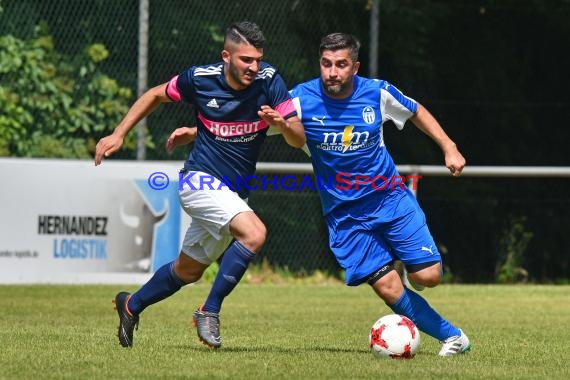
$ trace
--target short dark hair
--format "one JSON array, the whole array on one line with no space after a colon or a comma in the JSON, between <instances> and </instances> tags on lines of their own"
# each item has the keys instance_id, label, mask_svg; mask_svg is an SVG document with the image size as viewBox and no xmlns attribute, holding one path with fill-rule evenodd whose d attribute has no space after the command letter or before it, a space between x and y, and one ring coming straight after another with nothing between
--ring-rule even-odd
<instances>
[{"instance_id":1,"label":"short dark hair","mask_svg":"<svg viewBox=\"0 0 570 380\"><path fill-rule=\"evenodd\" d=\"M344 49L348 49L350 53L350 56L353 61L357 61L359 52L360 44L357 38L352 35L345 33L331 33L321 39L319 50L319 56L322 56L323 50L329 50L334 51Z\"/></svg>"},{"instance_id":2,"label":"short dark hair","mask_svg":"<svg viewBox=\"0 0 570 380\"><path fill-rule=\"evenodd\" d=\"M257 48L264 48L265 38L262 32L259 28L257 24L247 21L243 21L241 22L236 22L230 25L227 29L226 34L224 39L224 43L229 40L235 43L244 43L252 45Z\"/></svg>"}]
</instances>

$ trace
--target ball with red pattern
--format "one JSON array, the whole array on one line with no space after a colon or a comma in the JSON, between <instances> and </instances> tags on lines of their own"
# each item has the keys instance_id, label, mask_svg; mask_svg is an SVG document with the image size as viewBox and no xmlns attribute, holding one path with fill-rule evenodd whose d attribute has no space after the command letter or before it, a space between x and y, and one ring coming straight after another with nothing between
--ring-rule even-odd
<instances>
[{"instance_id":1,"label":"ball with red pattern","mask_svg":"<svg viewBox=\"0 0 570 380\"><path fill-rule=\"evenodd\" d=\"M382 317L375 322L370 331L369 340L371 351L378 357L398 359L409 359L413 358L419 348L420 342L419 330L411 320L404 316L396 314L391 314Z\"/></svg>"}]
</instances>

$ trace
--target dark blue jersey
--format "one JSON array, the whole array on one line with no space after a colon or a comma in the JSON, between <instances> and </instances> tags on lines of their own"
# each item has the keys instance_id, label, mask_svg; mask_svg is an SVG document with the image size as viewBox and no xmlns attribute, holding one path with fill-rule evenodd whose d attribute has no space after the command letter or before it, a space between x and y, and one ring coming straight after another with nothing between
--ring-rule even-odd
<instances>
[{"instance_id":1,"label":"dark blue jersey","mask_svg":"<svg viewBox=\"0 0 570 380\"><path fill-rule=\"evenodd\" d=\"M231 88L225 80L222 61L216 64L191 67L170 81L167 88L167 94L173 101L183 101L193 104L195 108L198 132L194 147L184 165L185 171L201 171L212 175L226 183L239 194L241 198L247 198L249 190L243 187L241 179L254 174L261 146L266 136L269 125L256 114L262 105L268 105L276 110L286 119L297 115L284 81L275 68L263 61L260 65L260 69L255 79L249 87L238 91Z\"/></svg>"}]
</instances>

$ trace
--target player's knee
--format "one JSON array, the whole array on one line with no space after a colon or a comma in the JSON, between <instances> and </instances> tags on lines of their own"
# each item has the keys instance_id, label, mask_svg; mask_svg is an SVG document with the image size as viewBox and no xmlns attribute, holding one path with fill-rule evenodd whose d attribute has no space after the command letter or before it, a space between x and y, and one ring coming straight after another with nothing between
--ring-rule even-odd
<instances>
[{"instance_id":1,"label":"player's knee","mask_svg":"<svg viewBox=\"0 0 570 380\"><path fill-rule=\"evenodd\" d=\"M408 268L408 278L413 281L427 287L434 287L440 284L442 279L441 264L438 262L427 267L411 272ZM414 270L415 268L411 269Z\"/></svg>"},{"instance_id":2,"label":"player's knee","mask_svg":"<svg viewBox=\"0 0 570 380\"><path fill-rule=\"evenodd\" d=\"M265 243L267 232L266 228L262 221L252 212L245 212L237 215L232 221L230 225L230 230L235 239L237 240L254 253L260 252L259 251Z\"/></svg>"},{"instance_id":3,"label":"player's knee","mask_svg":"<svg viewBox=\"0 0 570 380\"><path fill-rule=\"evenodd\" d=\"M184 267L179 265L175 267L175 274L185 285L193 283L200 279L204 271L200 269L194 268Z\"/></svg>"},{"instance_id":4,"label":"player's knee","mask_svg":"<svg viewBox=\"0 0 570 380\"><path fill-rule=\"evenodd\" d=\"M266 226L262 224L258 226L256 226L253 230L251 234L251 242L250 244L254 247L253 252L257 252L261 249L264 244L266 240L267 232Z\"/></svg>"},{"instance_id":5,"label":"player's knee","mask_svg":"<svg viewBox=\"0 0 570 380\"><path fill-rule=\"evenodd\" d=\"M441 276L439 275L432 275L434 276L429 276L421 278L420 280L416 281L425 286L431 288L436 286L440 284L441 280Z\"/></svg>"},{"instance_id":6,"label":"player's knee","mask_svg":"<svg viewBox=\"0 0 570 380\"><path fill-rule=\"evenodd\" d=\"M431 272L425 281L427 287L434 287L440 284L442 279L442 274L440 269Z\"/></svg>"},{"instance_id":7,"label":"player's knee","mask_svg":"<svg viewBox=\"0 0 570 380\"><path fill-rule=\"evenodd\" d=\"M403 290L403 286L395 280L390 282L384 280L380 280L374 287L374 289L379 296L389 305L394 304L398 300L401 295Z\"/></svg>"},{"instance_id":8,"label":"player's knee","mask_svg":"<svg viewBox=\"0 0 570 380\"><path fill-rule=\"evenodd\" d=\"M190 284L195 282L199 280L204 272L208 265L200 263L189 257L182 252L174 264L173 270L176 277L185 284Z\"/></svg>"},{"instance_id":9,"label":"player's knee","mask_svg":"<svg viewBox=\"0 0 570 380\"><path fill-rule=\"evenodd\" d=\"M250 250L256 253L260 251L265 242L267 233L266 227L261 223L249 228L240 241L244 245Z\"/></svg>"},{"instance_id":10,"label":"player's knee","mask_svg":"<svg viewBox=\"0 0 570 380\"><path fill-rule=\"evenodd\" d=\"M379 297L383 299L388 305L394 304L400 297L403 291L403 285L397 272L391 264L382 268L369 278L368 282Z\"/></svg>"}]
</instances>

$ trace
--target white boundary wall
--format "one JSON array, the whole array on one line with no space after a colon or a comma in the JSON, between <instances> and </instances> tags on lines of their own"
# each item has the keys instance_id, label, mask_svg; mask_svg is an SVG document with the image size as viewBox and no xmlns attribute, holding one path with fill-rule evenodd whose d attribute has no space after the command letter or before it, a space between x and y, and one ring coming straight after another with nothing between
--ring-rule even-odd
<instances>
[{"instance_id":1,"label":"white boundary wall","mask_svg":"<svg viewBox=\"0 0 570 380\"><path fill-rule=\"evenodd\" d=\"M146 281L154 270L177 257L189 218L181 209L178 199L178 173L182 163L105 160L101 166L95 167L92 161L0 158L0 283L140 283ZM171 179L165 190L152 190L147 183L149 175L160 171ZM165 180L155 179L157 185Z\"/></svg>"}]
</instances>

